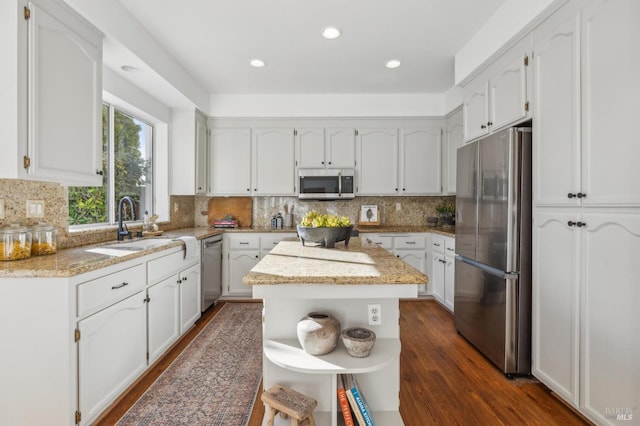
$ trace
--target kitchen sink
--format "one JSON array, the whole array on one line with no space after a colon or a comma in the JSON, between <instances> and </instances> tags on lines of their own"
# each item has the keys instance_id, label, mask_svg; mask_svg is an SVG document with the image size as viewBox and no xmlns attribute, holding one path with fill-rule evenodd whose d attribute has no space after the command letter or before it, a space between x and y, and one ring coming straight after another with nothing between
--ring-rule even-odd
<instances>
[{"instance_id":1,"label":"kitchen sink","mask_svg":"<svg viewBox=\"0 0 640 426\"><path fill-rule=\"evenodd\" d=\"M110 255L119 257L165 245L168 245L176 240L169 238L147 238L106 244L101 246L85 250L94 253Z\"/></svg>"}]
</instances>

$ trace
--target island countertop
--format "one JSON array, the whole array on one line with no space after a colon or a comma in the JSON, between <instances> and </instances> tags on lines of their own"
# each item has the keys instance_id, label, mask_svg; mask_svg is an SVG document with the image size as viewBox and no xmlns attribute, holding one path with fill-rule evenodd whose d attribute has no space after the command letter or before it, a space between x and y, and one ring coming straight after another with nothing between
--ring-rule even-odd
<instances>
[{"instance_id":1,"label":"island countertop","mask_svg":"<svg viewBox=\"0 0 640 426\"><path fill-rule=\"evenodd\" d=\"M348 247L341 242L331 249L321 247L303 246L299 240L287 239L277 244L243 279L243 283L249 285L293 284L426 284L428 280L427 276L383 249L365 239L355 237L350 240Z\"/></svg>"}]
</instances>

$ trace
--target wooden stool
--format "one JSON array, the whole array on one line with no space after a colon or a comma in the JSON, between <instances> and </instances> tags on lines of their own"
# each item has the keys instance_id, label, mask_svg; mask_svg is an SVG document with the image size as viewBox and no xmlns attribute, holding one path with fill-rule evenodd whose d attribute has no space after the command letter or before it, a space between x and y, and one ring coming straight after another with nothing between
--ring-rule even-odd
<instances>
[{"instance_id":1,"label":"wooden stool","mask_svg":"<svg viewBox=\"0 0 640 426\"><path fill-rule=\"evenodd\" d=\"M317 401L303 394L286 387L279 384L275 384L270 388L262 393L261 399L268 407L269 416L267 426L273 426L275 415L279 413L285 419L290 416L292 426L316 426L312 413L317 405Z\"/></svg>"}]
</instances>

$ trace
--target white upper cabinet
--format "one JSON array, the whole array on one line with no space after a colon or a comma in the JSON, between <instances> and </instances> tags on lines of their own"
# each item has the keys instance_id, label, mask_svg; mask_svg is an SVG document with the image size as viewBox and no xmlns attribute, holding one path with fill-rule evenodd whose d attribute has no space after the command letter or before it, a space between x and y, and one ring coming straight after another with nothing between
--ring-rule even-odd
<instances>
[{"instance_id":1,"label":"white upper cabinet","mask_svg":"<svg viewBox=\"0 0 640 426\"><path fill-rule=\"evenodd\" d=\"M529 117L529 107L527 95L527 72L530 59L530 37L525 37L494 62L489 68L474 79L465 89L463 104L464 118L464 140L469 141L477 138Z\"/></svg>"},{"instance_id":2,"label":"white upper cabinet","mask_svg":"<svg viewBox=\"0 0 640 426\"><path fill-rule=\"evenodd\" d=\"M42 0L36 4L31 1L28 5L30 16L27 20L28 32L28 139L27 154L24 159L24 166L30 178L61 183L66 185L89 186L102 186L102 35L66 5L48 0Z\"/></svg>"},{"instance_id":3,"label":"white upper cabinet","mask_svg":"<svg viewBox=\"0 0 640 426\"><path fill-rule=\"evenodd\" d=\"M640 113L640 107L635 100L640 96L640 85L637 77L640 73L640 60L629 54L640 37L640 27L625 24L625 18L639 12L640 4L632 1L617 0L612 2L592 1L582 11L554 15L534 31L535 71L535 96L533 192L535 205L600 206L640 206L640 192L637 188L640 172L636 159L640 158L640 146L629 126Z\"/></svg>"},{"instance_id":4,"label":"white upper cabinet","mask_svg":"<svg viewBox=\"0 0 640 426\"><path fill-rule=\"evenodd\" d=\"M207 149L207 140L208 132L206 118L200 114L196 114L195 131L196 156L195 161L195 194L206 194L207 190L207 172L208 168Z\"/></svg>"},{"instance_id":5,"label":"white upper cabinet","mask_svg":"<svg viewBox=\"0 0 640 426\"><path fill-rule=\"evenodd\" d=\"M325 138L327 165L328 168L354 168L356 163L355 156L356 151L355 144L355 129L351 128L327 128L325 131Z\"/></svg>"},{"instance_id":6,"label":"white upper cabinet","mask_svg":"<svg viewBox=\"0 0 640 426\"><path fill-rule=\"evenodd\" d=\"M579 29L579 20L575 14L556 14L534 31L534 92L533 149L533 183L532 187L534 202L539 205L577 205L578 199L575 195L580 187L580 133L579 102L580 98Z\"/></svg>"},{"instance_id":7,"label":"white upper cabinet","mask_svg":"<svg viewBox=\"0 0 640 426\"><path fill-rule=\"evenodd\" d=\"M457 149L463 145L464 134L462 116L462 111L461 109L448 117L446 121L445 142L443 165L443 192L446 194L456 194L457 155Z\"/></svg>"},{"instance_id":8,"label":"white upper cabinet","mask_svg":"<svg viewBox=\"0 0 640 426\"><path fill-rule=\"evenodd\" d=\"M265 128L263 129L252 129L252 153L253 175L252 179L254 195L295 195L295 153L294 132L292 128Z\"/></svg>"},{"instance_id":9,"label":"white upper cabinet","mask_svg":"<svg viewBox=\"0 0 640 426\"><path fill-rule=\"evenodd\" d=\"M298 150L299 160L298 167L313 168L323 168L327 166L325 143L325 130L322 128L301 128L295 130L296 145Z\"/></svg>"},{"instance_id":10,"label":"white upper cabinet","mask_svg":"<svg viewBox=\"0 0 640 426\"><path fill-rule=\"evenodd\" d=\"M209 157L209 193L217 195L251 195L251 130L247 128L217 128L212 130L210 142Z\"/></svg>"},{"instance_id":11,"label":"white upper cabinet","mask_svg":"<svg viewBox=\"0 0 640 426\"><path fill-rule=\"evenodd\" d=\"M298 167L335 168L351 168L355 167L355 130L351 128L301 128L296 130L296 146L298 150L299 160Z\"/></svg>"},{"instance_id":12,"label":"white upper cabinet","mask_svg":"<svg viewBox=\"0 0 640 426\"><path fill-rule=\"evenodd\" d=\"M357 133L357 174L356 179L358 195L397 195L399 191L398 180L398 129L359 129Z\"/></svg>"},{"instance_id":13,"label":"white upper cabinet","mask_svg":"<svg viewBox=\"0 0 640 426\"><path fill-rule=\"evenodd\" d=\"M401 129L400 152L400 162L399 167L401 180L399 193L405 195L417 195L440 194L442 190L441 176L442 152L442 130L438 128L429 128L427 129Z\"/></svg>"},{"instance_id":14,"label":"white upper cabinet","mask_svg":"<svg viewBox=\"0 0 640 426\"><path fill-rule=\"evenodd\" d=\"M582 156L582 186L574 191L586 194L582 201L582 205L615 205L640 206L640 191L637 186L640 181L640 168L637 163L640 158L640 147L634 124L640 114L640 59L637 54L638 42L640 38L640 27L631 17L640 18L640 2L633 0L618 0L614 1L591 1L581 12L581 56Z\"/></svg>"}]
</instances>

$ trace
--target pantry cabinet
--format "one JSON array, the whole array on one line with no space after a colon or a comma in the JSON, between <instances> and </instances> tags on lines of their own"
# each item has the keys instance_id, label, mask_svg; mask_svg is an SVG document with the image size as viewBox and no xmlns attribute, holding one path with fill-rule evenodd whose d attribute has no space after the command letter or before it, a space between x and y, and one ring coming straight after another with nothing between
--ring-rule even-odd
<instances>
[{"instance_id":1,"label":"pantry cabinet","mask_svg":"<svg viewBox=\"0 0 640 426\"><path fill-rule=\"evenodd\" d=\"M627 254L640 252L640 196L634 183L640 179L640 171L632 159L640 157L640 148L627 126L640 112L640 108L634 100L640 93L640 85L635 83L640 72L640 61L630 60L629 51L640 36L640 29L627 17L640 15L640 3L630 0L567 1L558 11L533 31L535 66L535 115L533 135L533 218L532 373L542 382L596 424L617 424L618 408L628 415L637 404L637 378L640 374L636 360L640 355L640 348L634 327L640 295L635 284L638 271L634 257Z\"/></svg>"},{"instance_id":2,"label":"pantry cabinet","mask_svg":"<svg viewBox=\"0 0 640 426\"><path fill-rule=\"evenodd\" d=\"M298 166L304 168L351 168L355 167L355 129L351 128L299 128L295 130L297 154L299 158L298 162Z\"/></svg>"},{"instance_id":3,"label":"pantry cabinet","mask_svg":"<svg viewBox=\"0 0 640 426\"><path fill-rule=\"evenodd\" d=\"M526 36L506 52L485 70L470 82L464 89L463 109L464 131L464 138L467 142L501 129L510 124L516 123L530 117L527 86L528 82L528 67L530 59L531 45L530 36Z\"/></svg>"},{"instance_id":4,"label":"pantry cabinet","mask_svg":"<svg viewBox=\"0 0 640 426\"><path fill-rule=\"evenodd\" d=\"M27 148L21 164L28 178L78 186L102 186L102 34L94 27L64 3L51 0L41 0L36 3L29 1L24 13L26 31L22 33L27 40L27 111L28 115Z\"/></svg>"}]
</instances>

